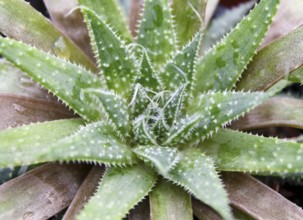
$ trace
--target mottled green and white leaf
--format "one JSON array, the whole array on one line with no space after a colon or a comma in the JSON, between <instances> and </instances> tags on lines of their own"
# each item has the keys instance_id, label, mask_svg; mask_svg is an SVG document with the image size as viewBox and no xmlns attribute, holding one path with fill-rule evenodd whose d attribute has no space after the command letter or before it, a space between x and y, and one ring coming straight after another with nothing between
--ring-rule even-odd
<instances>
[{"instance_id":1,"label":"mottled green and white leaf","mask_svg":"<svg viewBox=\"0 0 303 220\"><path fill-rule=\"evenodd\" d=\"M175 91L180 85L184 84L188 84L188 90L190 91L193 82L196 76L196 66L199 46L200 44L202 33L198 32L192 40L192 41L188 43L185 47L174 56L173 60L166 65L164 69L160 72L160 76L162 87L170 91Z\"/></svg>"},{"instance_id":2,"label":"mottled green and white leaf","mask_svg":"<svg viewBox=\"0 0 303 220\"><path fill-rule=\"evenodd\" d=\"M303 53L302 55L303 45L302 43L303 39L303 26L275 41L270 44L266 47L261 50L254 58L252 62L248 65L247 69L244 73L242 78L237 85L237 89L252 90L256 91L259 90L265 90L269 88L273 85L278 81L284 78L288 79L289 75L293 75L292 72L299 68L303 66Z\"/></svg>"},{"instance_id":3,"label":"mottled green and white leaf","mask_svg":"<svg viewBox=\"0 0 303 220\"><path fill-rule=\"evenodd\" d=\"M157 69L164 64L170 59L171 59L177 50L177 44L176 35L174 31L173 19L172 18L171 10L168 4L168 0L146 0L144 3L144 9L137 37L137 43L145 47L151 60L154 64Z\"/></svg>"},{"instance_id":4,"label":"mottled green and white leaf","mask_svg":"<svg viewBox=\"0 0 303 220\"><path fill-rule=\"evenodd\" d=\"M248 171L256 173L261 172L281 174L290 172L295 173L303 173L303 144L292 141L282 140L275 138L267 138L225 129L220 129L219 132L209 139L199 145L206 153L214 158L219 169L225 171L231 171L244 172Z\"/></svg>"},{"instance_id":5,"label":"mottled green and white leaf","mask_svg":"<svg viewBox=\"0 0 303 220\"><path fill-rule=\"evenodd\" d=\"M195 90L195 94L200 93L210 89L218 91L226 89L232 89L235 85L244 69L251 60L254 54L266 33L279 4L279 0L273 0L271 1L263 0L253 9L254 10L236 26L234 30L211 50L206 54L202 58L199 62L197 68L197 80Z\"/></svg>"},{"instance_id":6,"label":"mottled green and white leaf","mask_svg":"<svg viewBox=\"0 0 303 220\"><path fill-rule=\"evenodd\" d=\"M97 0L99 1L93 0L78 0L80 4L80 6L84 6L95 12L102 20L108 24L112 25L115 30L116 30L118 35L122 36L123 39L127 41L127 43L131 43L132 42L132 38L127 26L127 24L124 18L121 10L118 5L116 0Z\"/></svg>"},{"instance_id":7,"label":"mottled green and white leaf","mask_svg":"<svg viewBox=\"0 0 303 220\"><path fill-rule=\"evenodd\" d=\"M81 212L77 219L78 220L97 219L101 216L105 219L122 219L129 211L131 209L146 196L154 185L156 180L157 176L153 171L146 167L142 165L136 165L136 166L124 168L117 167L108 169L103 178L95 194L89 201Z\"/></svg>"},{"instance_id":8,"label":"mottled green and white leaf","mask_svg":"<svg viewBox=\"0 0 303 220\"><path fill-rule=\"evenodd\" d=\"M139 146L133 149L134 152L142 159L148 163L150 163L157 169L158 173L163 174L161 175L166 176L169 171L176 165L181 158L181 156L177 148L164 147L160 146L150 146L147 145L143 146Z\"/></svg>"},{"instance_id":9,"label":"mottled green and white leaf","mask_svg":"<svg viewBox=\"0 0 303 220\"><path fill-rule=\"evenodd\" d=\"M174 0L172 6L174 17L175 15L176 30L180 45L185 45L201 28L204 24L204 20L207 0Z\"/></svg>"},{"instance_id":10,"label":"mottled green and white leaf","mask_svg":"<svg viewBox=\"0 0 303 220\"><path fill-rule=\"evenodd\" d=\"M136 65L135 57L128 51L123 40L121 40L117 34L96 14L91 10L87 8L82 8L82 12L84 13L85 20L88 25L88 27L94 51L96 55L97 62L101 72L100 72L104 79L108 88L113 91L124 96L125 97L129 96L136 78L138 75L138 68Z\"/></svg>"},{"instance_id":11,"label":"mottled green and white leaf","mask_svg":"<svg viewBox=\"0 0 303 220\"><path fill-rule=\"evenodd\" d=\"M217 173L215 169L214 162L211 158L207 156L200 150L196 148L190 148L182 152L182 158L172 170L165 177L180 185L190 192L198 199L211 207L215 210L225 219L233 219L230 208L228 204L228 200L227 195Z\"/></svg>"},{"instance_id":12,"label":"mottled green and white leaf","mask_svg":"<svg viewBox=\"0 0 303 220\"><path fill-rule=\"evenodd\" d=\"M77 65L61 59L20 42L10 39L4 38L0 38L0 54L26 73L37 82L55 95L86 120L94 120L102 118L97 108L90 103L86 103L81 100L80 95L81 90L87 88L102 88L102 84L98 77L81 67Z\"/></svg>"},{"instance_id":13,"label":"mottled green and white leaf","mask_svg":"<svg viewBox=\"0 0 303 220\"><path fill-rule=\"evenodd\" d=\"M61 120L36 124L29 125L16 128L12 128L0 131L0 138L1 142L0 147L0 167L7 167L25 165L43 162L46 162L49 156L44 154L51 151L51 145L59 140L72 134L78 130L81 125L83 125L84 121L80 119L71 119L67 120ZM51 159L56 160L56 157Z\"/></svg>"},{"instance_id":14,"label":"mottled green and white leaf","mask_svg":"<svg viewBox=\"0 0 303 220\"><path fill-rule=\"evenodd\" d=\"M87 89L83 90L83 96L87 98L93 100L90 102L93 102L100 110L103 115L112 123L113 123L114 127L118 129L118 133L122 136L127 136L129 135L130 127L130 123L128 107L126 101L120 96L110 92L99 89Z\"/></svg>"},{"instance_id":15,"label":"mottled green and white leaf","mask_svg":"<svg viewBox=\"0 0 303 220\"><path fill-rule=\"evenodd\" d=\"M191 204L191 196L180 187L168 182L167 180L162 179L158 181L156 186L150 194L149 199L151 208L151 212L150 214L152 219L163 220L171 219L178 220L192 220L193 216Z\"/></svg>"}]
</instances>

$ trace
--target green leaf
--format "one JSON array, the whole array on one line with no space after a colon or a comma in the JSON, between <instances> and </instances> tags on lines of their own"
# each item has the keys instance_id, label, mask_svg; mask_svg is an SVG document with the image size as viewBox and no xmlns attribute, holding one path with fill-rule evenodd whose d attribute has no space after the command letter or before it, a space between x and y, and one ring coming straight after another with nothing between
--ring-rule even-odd
<instances>
[{"instance_id":1,"label":"green leaf","mask_svg":"<svg viewBox=\"0 0 303 220\"><path fill-rule=\"evenodd\" d=\"M22 0L0 0L0 32L7 36L35 46L40 49L44 50L46 52L50 51L56 55L82 65L94 71L96 70L94 63L70 40L62 33L45 17L30 6L29 4Z\"/></svg>"},{"instance_id":2,"label":"green leaf","mask_svg":"<svg viewBox=\"0 0 303 220\"><path fill-rule=\"evenodd\" d=\"M293 141L282 140L275 138L266 138L230 130L226 129L220 129L218 133L211 138L200 144L199 145L206 153L212 156L215 160L219 170L228 171L251 172L258 173L256 172L276 173L281 174L286 173L298 173L303 172L303 144L297 143Z\"/></svg>"},{"instance_id":3,"label":"green leaf","mask_svg":"<svg viewBox=\"0 0 303 220\"><path fill-rule=\"evenodd\" d=\"M96 193L89 201L80 214L77 219L79 220L96 219L122 219L128 212L132 208L146 196L153 186L156 180L157 175L149 169L141 165L136 165L136 166L124 168L111 168L106 172Z\"/></svg>"},{"instance_id":4,"label":"green leaf","mask_svg":"<svg viewBox=\"0 0 303 220\"><path fill-rule=\"evenodd\" d=\"M214 163L210 157L204 155L199 149L195 148L190 148L182 152L184 156L175 167L165 177L174 182L180 185L189 191L198 199L211 207L215 210L225 219L233 219L232 216L231 211L228 205L227 193L225 191L217 173L214 166Z\"/></svg>"},{"instance_id":5,"label":"green leaf","mask_svg":"<svg viewBox=\"0 0 303 220\"><path fill-rule=\"evenodd\" d=\"M210 89L217 90L232 89L243 71L253 56L265 34L278 7L279 0L274 0L270 1L266 0L262 0L247 17L242 20L231 33L204 56L202 58L198 64L197 69L197 80L195 90L197 94Z\"/></svg>"},{"instance_id":6,"label":"green leaf","mask_svg":"<svg viewBox=\"0 0 303 220\"><path fill-rule=\"evenodd\" d=\"M141 21L137 38L137 43L145 47L151 60L154 64L157 69L164 64L173 57L177 49L177 44L176 35L174 32L174 28L171 10L168 4L168 0L146 0L144 3L144 9Z\"/></svg>"},{"instance_id":7,"label":"green leaf","mask_svg":"<svg viewBox=\"0 0 303 220\"><path fill-rule=\"evenodd\" d=\"M181 45L185 45L187 42L191 40L192 36L194 36L204 24L203 20L205 16L205 13L207 0L174 0L172 6L173 10L173 14L177 17L175 17L176 26L176 30L178 34L178 38L180 42Z\"/></svg>"},{"instance_id":8,"label":"green leaf","mask_svg":"<svg viewBox=\"0 0 303 220\"><path fill-rule=\"evenodd\" d=\"M109 165L119 165L132 164L138 162L136 157L129 148L124 142L122 137L117 134L115 129L104 121L93 123L81 128L76 132L68 137L53 143L49 147L45 149L45 154L42 154L41 158L45 158L49 161L57 160L62 161L83 161L97 163L103 163Z\"/></svg>"},{"instance_id":9,"label":"green leaf","mask_svg":"<svg viewBox=\"0 0 303 220\"><path fill-rule=\"evenodd\" d=\"M182 111L184 107L185 98L189 98L185 96L188 94L186 89L188 89L188 84L185 84L179 88L173 93L171 95L169 99L164 107L165 115L167 122L170 125L174 125L178 119L179 118L181 117Z\"/></svg>"},{"instance_id":10,"label":"green leaf","mask_svg":"<svg viewBox=\"0 0 303 220\"><path fill-rule=\"evenodd\" d=\"M206 94L203 94L191 101L192 106L188 108L188 116L180 120L171 128L170 133L165 143L165 144L174 145L180 143L185 140L187 140L186 144L196 144L215 133L219 128L227 124L241 115L242 115L258 105L268 98L272 94L257 92L252 93L238 92L210 92Z\"/></svg>"},{"instance_id":11,"label":"green leaf","mask_svg":"<svg viewBox=\"0 0 303 220\"><path fill-rule=\"evenodd\" d=\"M248 66L247 70L245 71L241 80L237 85L237 89L242 90L242 89L249 90L266 90L278 81L288 76L290 73L298 68L303 66L303 52L302 54L303 47L302 43L303 39L303 27L301 27L296 30L275 41L257 53L252 62Z\"/></svg>"},{"instance_id":12,"label":"green leaf","mask_svg":"<svg viewBox=\"0 0 303 220\"><path fill-rule=\"evenodd\" d=\"M114 94L110 92L99 89L84 89L83 92L84 96L87 96L93 100L94 104L95 105L99 108L108 120L112 123L113 123L114 127L118 129L118 133L122 136L122 135L125 137L129 135L130 127L129 115L128 106L126 102L123 98L118 95Z\"/></svg>"},{"instance_id":13,"label":"green leaf","mask_svg":"<svg viewBox=\"0 0 303 220\"><path fill-rule=\"evenodd\" d=\"M136 156L129 150L127 145L123 143L112 127L104 122L95 123L81 128L77 131L71 126L77 123L79 128L79 120L77 121L66 121L66 124L58 122L59 123L44 123L40 125L31 125L0 132L0 140L2 140L2 145L0 149L1 153L1 161L0 166L13 166L26 164L39 163L49 161L84 161L98 163L113 164L117 165L132 164L137 162ZM48 135L50 129L57 130ZM64 133L62 129L68 129ZM15 139L19 139L16 144ZM62 126L62 128L57 128L58 126ZM28 135L35 134L32 136ZM58 134L57 132L62 132Z\"/></svg>"},{"instance_id":14,"label":"green leaf","mask_svg":"<svg viewBox=\"0 0 303 220\"><path fill-rule=\"evenodd\" d=\"M157 171L164 176L166 176L168 172L172 169L172 167L176 165L180 159L181 156L176 148L164 147L158 146L154 146L150 145L152 146L139 146L133 149L134 152L142 159L146 162L151 163L152 163L152 165L156 167Z\"/></svg>"},{"instance_id":15,"label":"green leaf","mask_svg":"<svg viewBox=\"0 0 303 220\"><path fill-rule=\"evenodd\" d=\"M151 217L154 220L166 220L170 219L179 220L192 220L193 216L191 204L191 198L189 194L179 187L172 184L163 179L161 179L153 190L150 195Z\"/></svg>"},{"instance_id":16,"label":"green leaf","mask_svg":"<svg viewBox=\"0 0 303 220\"><path fill-rule=\"evenodd\" d=\"M150 58L149 58L147 53L145 52L147 51L143 51L142 59L141 63L140 72L141 73L136 82L137 83L141 84L143 87L149 90L155 91L160 91L160 83L158 77L155 73L151 64Z\"/></svg>"},{"instance_id":17,"label":"green leaf","mask_svg":"<svg viewBox=\"0 0 303 220\"><path fill-rule=\"evenodd\" d=\"M303 66L300 67L292 72L291 73L289 77L289 80L292 82L299 83L303 84Z\"/></svg>"},{"instance_id":18,"label":"green leaf","mask_svg":"<svg viewBox=\"0 0 303 220\"><path fill-rule=\"evenodd\" d=\"M188 83L189 85L189 90L191 90L192 84L196 75L196 66L199 46L201 41L202 33L198 32L195 36L192 41L187 44L181 51L176 54L172 61L165 66L164 70L160 72L160 77L162 85L166 90L175 91L180 85Z\"/></svg>"},{"instance_id":19,"label":"green leaf","mask_svg":"<svg viewBox=\"0 0 303 220\"><path fill-rule=\"evenodd\" d=\"M128 29L127 23L123 17L122 12L118 5L116 0L101 0L97 1L93 0L79 0L79 2L81 6L85 6L97 14L104 22L113 26L113 27L117 32L117 34L123 37L123 39L127 41L127 43L131 43L132 42L132 38L130 33Z\"/></svg>"},{"instance_id":20,"label":"green leaf","mask_svg":"<svg viewBox=\"0 0 303 220\"><path fill-rule=\"evenodd\" d=\"M136 84L133 95L132 99L129 105L131 110L131 116L133 119L145 112L150 102L151 102L149 97L148 95L148 91L139 84Z\"/></svg>"},{"instance_id":21,"label":"green leaf","mask_svg":"<svg viewBox=\"0 0 303 220\"><path fill-rule=\"evenodd\" d=\"M44 153L43 145L46 150L50 150L50 145L55 142L65 137L70 135L77 130L83 124L83 120L77 119L70 119L68 120L62 120L31 125L8 129L0 131L0 167L7 167L32 164L34 163L45 162L45 158L40 160L39 161L39 157Z\"/></svg>"},{"instance_id":22,"label":"green leaf","mask_svg":"<svg viewBox=\"0 0 303 220\"><path fill-rule=\"evenodd\" d=\"M225 9L223 13L213 18L208 28L205 32L205 36L201 45L203 50L201 51L206 52L213 46L218 42L236 26L243 18L254 5L256 3L253 1L248 1L230 9Z\"/></svg>"},{"instance_id":23,"label":"green leaf","mask_svg":"<svg viewBox=\"0 0 303 220\"><path fill-rule=\"evenodd\" d=\"M134 141L138 144L148 145L149 144L157 145L157 138L153 131L148 124L148 119L143 115L135 119L133 123L134 132L135 138L134 136Z\"/></svg>"},{"instance_id":24,"label":"green leaf","mask_svg":"<svg viewBox=\"0 0 303 220\"><path fill-rule=\"evenodd\" d=\"M277 96L279 97L274 97L265 102L259 106L255 109L251 111L242 118L232 123L232 127L241 130L254 129L258 128L278 126L298 128L303 130L303 113L302 111L303 107L303 103L302 99L294 99L296 98Z\"/></svg>"},{"instance_id":25,"label":"green leaf","mask_svg":"<svg viewBox=\"0 0 303 220\"><path fill-rule=\"evenodd\" d=\"M58 58L27 45L20 42L5 38L0 38L0 54L30 76L37 82L54 94L82 117L87 120L93 120L100 119L102 116L97 108L89 103L86 103L81 100L80 95L81 89L90 88L100 88L103 86L98 77L81 67Z\"/></svg>"},{"instance_id":26,"label":"green leaf","mask_svg":"<svg viewBox=\"0 0 303 220\"><path fill-rule=\"evenodd\" d=\"M104 21L99 17L94 12L87 8L82 8L86 22L87 23L93 46L94 51L96 55L98 65L104 78L107 85L108 89L112 90L122 95L127 97L131 93L134 83L139 71L135 61L135 57L128 51L124 43Z\"/></svg>"}]
</instances>

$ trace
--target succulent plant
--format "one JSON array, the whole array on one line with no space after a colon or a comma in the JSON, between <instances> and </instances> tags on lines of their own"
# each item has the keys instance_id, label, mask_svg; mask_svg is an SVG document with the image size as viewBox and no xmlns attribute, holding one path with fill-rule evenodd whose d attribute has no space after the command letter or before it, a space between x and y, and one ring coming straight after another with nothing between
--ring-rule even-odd
<instances>
[{"instance_id":1,"label":"succulent plant","mask_svg":"<svg viewBox=\"0 0 303 220\"><path fill-rule=\"evenodd\" d=\"M227 194L217 171L245 172L281 175L286 175L303 172L303 145L295 142L263 137L224 128L236 119L270 98L280 89L281 84L268 86L265 91L249 92L255 88L247 86L245 80L238 81L255 55L256 51L267 31L279 4L278 0L263 0L221 41L201 57L200 50L204 32L203 11L195 10L205 5L205 1L194 1L174 0L173 11L176 17L175 21L168 0L146 0L136 39L133 41L114 0L99 1L79 0L81 10L85 18L97 64L97 68L78 51L73 52L67 47L74 48L65 37L59 36L51 53L40 50L31 45L8 38L0 37L0 54L54 95L81 118L58 120L5 129L0 132L0 164L3 168L42 163L52 161L102 164L106 165L105 174L100 168L95 172L103 176L97 189L76 219L122 219L137 204L148 195L150 199L152 219L192 219L191 196L209 206L225 219L233 219ZM0 217L9 218L14 207L13 203L3 201L0 196Z\"/></svg>"}]
</instances>

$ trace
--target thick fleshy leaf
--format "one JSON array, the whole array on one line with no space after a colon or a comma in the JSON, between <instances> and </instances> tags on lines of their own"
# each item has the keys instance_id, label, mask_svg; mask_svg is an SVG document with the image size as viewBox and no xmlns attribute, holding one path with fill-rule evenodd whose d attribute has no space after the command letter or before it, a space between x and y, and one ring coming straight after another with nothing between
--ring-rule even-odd
<instances>
[{"instance_id":1,"label":"thick fleshy leaf","mask_svg":"<svg viewBox=\"0 0 303 220\"><path fill-rule=\"evenodd\" d=\"M207 0L174 0L172 6L176 24L176 29L180 43L181 45L185 45L188 41L190 41L193 36L199 31L202 26L204 22L203 20L205 16L205 13Z\"/></svg>"},{"instance_id":2,"label":"thick fleshy leaf","mask_svg":"<svg viewBox=\"0 0 303 220\"><path fill-rule=\"evenodd\" d=\"M303 37L303 27L301 27L296 30L286 35L280 39L272 43L260 51L254 58L252 62L248 66L247 70L245 71L241 80L237 85L237 89L254 90L263 90L267 89L281 79L287 77L294 70L303 65L303 43L302 45Z\"/></svg>"},{"instance_id":3,"label":"thick fleshy leaf","mask_svg":"<svg viewBox=\"0 0 303 220\"><path fill-rule=\"evenodd\" d=\"M190 148L182 152L183 156L179 162L165 177L182 186L189 191L198 199L211 207L219 213L224 219L229 220L233 219L232 216L231 211L228 205L227 193L225 191L217 173L214 166L214 163L210 157L204 155L199 149L195 148Z\"/></svg>"},{"instance_id":4,"label":"thick fleshy leaf","mask_svg":"<svg viewBox=\"0 0 303 220\"><path fill-rule=\"evenodd\" d=\"M137 43L145 47L152 62L157 69L164 64L173 57L177 49L177 44L176 35L174 31L173 19L172 18L171 10L168 4L168 0L146 0L144 3L144 9L141 21L137 38Z\"/></svg>"},{"instance_id":5,"label":"thick fleshy leaf","mask_svg":"<svg viewBox=\"0 0 303 220\"><path fill-rule=\"evenodd\" d=\"M89 45L90 41L87 28L83 20L83 16L80 10L75 8L79 5L77 0L62 1L60 0L43 0L53 23L67 36L79 47L93 60L94 59L92 49Z\"/></svg>"},{"instance_id":6,"label":"thick fleshy leaf","mask_svg":"<svg viewBox=\"0 0 303 220\"><path fill-rule=\"evenodd\" d=\"M239 209L248 214L255 219L288 219L299 220L303 218L303 213L302 209L282 196L278 193L267 186L258 181L252 177L244 174L238 173L229 173L231 172L222 174L224 183L226 184L226 188L229 193L230 203L235 207Z\"/></svg>"},{"instance_id":7,"label":"thick fleshy leaf","mask_svg":"<svg viewBox=\"0 0 303 220\"><path fill-rule=\"evenodd\" d=\"M296 128L303 129L303 111L302 113L303 106L303 102L301 99L297 99L289 97L284 97L274 97L267 101L262 104L255 109L246 114L243 118L241 118L233 123L231 127L242 130L253 129L265 127L279 126L288 127L292 127Z\"/></svg>"},{"instance_id":8,"label":"thick fleshy leaf","mask_svg":"<svg viewBox=\"0 0 303 220\"><path fill-rule=\"evenodd\" d=\"M44 90L36 83L32 80L24 73L12 64L3 59L0 59L0 82L1 80L0 89L0 93L6 93L20 95L35 98L50 100L54 100L54 97L45 90Z\"/></svg>"},{"instance_id":9,"label":"thick fleshy leaf","mask_svg":"<svg viewBox=\"0 0 303 220\"><path fill-rule=\"evenodd\" d=\"M106 24L109 24L113 26L114 30L116 30L118 35L120 35L123 39L127 41L127 43L131 43L132 42L132 38L127 26L126 22L118 5L116 0L97 0L99 1L91 0L78 0L80 4L80 6L84 6L95 12Z\"/></svg>"},{"instance_id":10,"label":"thick fleshy leaf","mask_svg":"<svg viewBox=\"0 0 303 220\"><path fill-rule=\"evenodd\" d=\"M137 84L136 85L134 89L134 93L131 101L129 105L132 115L131 113L132 120L133 119L137 117L143 113L147 108L150 102L150 99L148 95L148 91L141 86L143 85Z\"/></svg>"},{"instance_id":11,"label":"thick fleshy leaf","mask_svg":"<svg viewBox=\"0 0 303 220\"><path fill-rule=\"evenodd\" d=\"M153 131L148 124L148 119L147 119L143 116L139 116L133 123L135 139L134 140L135 143L144 145L148 145L152 144L153 145L157 145L157 138Z\"/></svg>"},{"instance_id":12,"label":"thick fleshy leaf","mask_svg":"<svg viewBox=\"0 0 303 220\"><path fill-rule=\"evenodd\" d=\"M284 174L285 173L298 173L303 172L303 144L297 143L293 141L282 140L275 138L267 138L225 129L220 129L218 133L211 138L198 145L208 154L212 156L215 160L219 170L228 171L252 172L256 173L259 172Z\"/></svg>"},{"instance_id":13,"label":"thick fleshy leaf","mask_svg":"<svg viewBox=\"0 0 303 220\"><path fill-rule=\"evenodd\" d=\"M67 220L76 219L77 214L79 214L82 209L83 209L84 205L89 199L93 194L97 188L101 178L104 172L104 167L96 166L94 166L90 171L88 175L85 178L85 179L79 188L73 200L69 206L62 220Z\"/></svg>"},{"instance_id":14,"label":"thick fleshy leaf","mask_svg":"<svg viewBox=\"0 0 303 220\"><path fill-rule=\"evenodd\" d=\"M166 144L174 145L178 143L182 143L182 141L187 140L187 144L196 144L207 137L210 136L220 128L258 105L268 98L271 94L258 92L251 93L237 92L210 92L210 93L201 95L191 102L193 106L188 108L188 115L186 118L182 119L171 128L170 133L165 143Z\"/></svg>"},{"instance_id":15,"label":"thick fleshy leaf","mask_svg":"<svg viewBox=\"0 0 303 220\"><path fill-rule=\"evenodd\" d=\"M72 200L86 175L88 170L88 166L74 165L69 165L47 164L31 171L0 186L0 219L23 219L46 219L50 218L68 206Z\"/></svg>"},{"instance_id":16,"label":"thick fleshy leaf","mask_svg":"<svg viewBox=\"0 0 303 220\"><path fill-rule=\"evenodd\" d=\"M166 176L169 171L176 165L181 158L179 151L175 148L156 146L140 146L133 149L133 150L140 158L149 163L153 163L152 164L153 167L154 165L158 172L164 176Z\"/></svg>"},{"instance_id":17,"label":"thick fleshy leaf","mask_svg":"<svg viewBox=\"0 0 303 220\"><path fill-rule=\"evenodd\" d=\"M273 1L262 0L247 17L242 20L231 33L204 56L202 58L198 64L197 69L197 79L195 92L198 93L212 89L217 91L220 90L229 89L233 88L245 68L253 56L265 34L277 9L279 0L271 0Z\"/></svg>"},{"instance_id":18,"label":"thick fleshy leaf","mask_svg":"<svg viewBox=\"0 0 303 220\"><path fill-rule=\"evenodd\" d=\"M114 127L118 129L117 133L124 136L125 137L129 135L130 127L129 115L128 106L125 100L120 96L110 92L98 89L84 89L83 92L84 96L88 96L92 101L100 110L104 115L114 126Z\"/></svg>"},{"instance_id":19,"label":"thick fleshy leaf","mask_svg":"<svg viewBox=\"0 0 303 220\"><path fill-rule=\"evenodd\" d=\"M96 68L92 61L73 43L62 33L51 24L51 22L42 15L32 8L29 4L22 0L0 0L0 32L5 35L32 45L47 52L50 51L56 55L63 58L68 59L72 61L82 65L94 71L96 70Z\"/></svg>"},{"instance_id":20,"label":"thick fleshy leaf","mask_svg":"<svg viewBox=\"0 0 303 220\"><path fill-rule=\"evenodd\" d=\"M27 124L48 121L59 119L65 119L69 118L76 117L75 115L61 104L44 100L39 99L35 99L21 96L13 95L0 94L0 130L9 127L15 127Z\"/></svg>"},{"instance_id":21,"label":"thick fleshy leaf","mask_svg":"<svg viewBox=\"0 0 303 220\"><path fill-rule=\"evenodd\" d=\"M85 119L90 120L101 119L100 113L97 108L89 103L85 103L81 100L80 95L81 89L90 88L98 88L102 87L102 84L98 77L81 67L58 58L27 45L20 42L4 38L0 38L0 54L26 73L44 87L53 93L77 113Z\"/></svg>"},{"instance_id":22,"label":"thick fleshy leaf","mask_svg":"<svg viewBox=\"0 0 303 220\"><path fill-rule=\"evenodd\" d=\"M74 132L78 130L81 125L83 124L83 120L79 119L70 119L66 120L61 120L50 122L46 122L39 124L35 124L14 128L7 129L0 132L0 167L10 167L38 163L47 161L44 154L46 151L51 149L50 145L55 142L65 137L70 135ZM44 158L39 158L44 155Z\"/></svg>"},{"instance_id":23,"label":"thick fleshy leaf","mask_svg":"<svg viewBox=\"0 0 303 220\"><path fill-rule=\"evenodd\" d=\"M117 165L132 164L138 162L136 157L124 142L123 138L118 135L115 129L104 121L100 121L86 126L81 128L76 132L70 136L56 142L47 147L43 155L43 150L41 150L42 155L39 159L45 159L50 161L54 160L65 161L85 161L89 162L102 163L110 165Z\"/></svg>"},{"instance_id":24,"label":"thick fleshy leaf","mask_svg":"<svg viewBox=\"0 0 303 220\"><path fill-rule=\"evenodd\" d=\"M189 98L185 96L187 95L188 84L185 84L177 89L174 93L171 94L171 96L164 107L165 115L167 122L170 125L174 125L179 118L181 117L182 111L184 107L184 103L186 98Z\"/></svg>"},{"instance_id":25,"label":"thick fleshy leaf","mask_svg":"<svg viewBox=\"0 0 303 220\"><path fill-rule=\"evenodd\" d=\"M158 77L152 67L150 59L145 51L144 50L142 57L141 65L140 70L140 75L136 81L138 83L148 90L156 91L160 91L160 83Z\"/></svg>"},{"instance_id":26,"label":"thick fleshy leaf","mask_svg":"<svg viewBox=\"0 0 303 220\"><path fill-rule=\"evenodd\" d=\"M163 71L161 71L160 76L162 87L167 90L174 91L183 84L188 84L188 90L191 90L192 84L196 76L196 67L198 52L199 47L202 33L200 32L195 35L192 41L185 46L181 51L177 53L173 60L166 65Z\"/></svg>"},{"instance_id":27,"label":"thick fleshy leaf","mask_svg":"<svg viewBox=\"0 0 303 220\"><path fill-rule=\"evenodd\" d=\"M302 66L292 72L291 73L289 77L289 80L292 82L303 84L303 64Z\"/></svg>"},{"instance_id":28,"label":"thick fleshy leaf","mask_svg":"<svg viewBox=\"0 0 303 220\"><path fill-rule=\"evenodd\" d=\"M107 85L108 89L112 90L126 97L130 95L134 83L139 71L136 65L135 58L126 48L124 43L102 19L102 18L95 14L94 12L87 8L82 9L88 27L97 61L102 74Z\"/></svg>"},{"instance_id":29,"label":"thick fleshy leaf","mask_svg":"<svg viewBox=\"0 0 303 220\"><path fill-rule=\"evenodd\" d=\"M230 9L225 9L222 14L217 15L211 22L209 26L205 32L206 32L201 45L203 53L207 52L209 49L217 43L227 34L240 22L250 9L254 6L255 2L256 1L248 1ZM212 1L207 1L210 2Z\"/></svg>"},{"instance_id":30,"label":"thick fleshy leaf","mask_svg":"<svg viewBox=\"0 0 303 220\"><path fill-rule=\"evenodd\" d=\"M128 212L131 209L146 196L153 186L156 180L157 176L153 171L142 165L136 165L136 166L124 168L110 168L106 173L102 180L100 185L95 195L91 198L78 217L77 220L98 219L102 218L105 219L122 219Z\"/></svg>"},{"instance_id":31,"label":"thick fleshy leaf","mask_svg":"<svg viewBox=\"0 0 303 220\"><path fill-rule=\"evenodd\" d=\"M191 204L191 196L187 193L181 188L170 183L163 179L161 179L153 190L150 195L151 219L156 220L166 220L170 219L179 220L192 220L193 216Z\"/></svg>"}]
</instances>

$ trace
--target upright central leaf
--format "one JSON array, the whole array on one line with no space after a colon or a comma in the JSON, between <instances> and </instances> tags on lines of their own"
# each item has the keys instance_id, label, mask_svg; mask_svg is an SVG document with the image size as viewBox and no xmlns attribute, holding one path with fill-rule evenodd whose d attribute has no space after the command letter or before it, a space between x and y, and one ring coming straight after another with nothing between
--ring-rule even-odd
<instances>
[{"instance_id":1,"label":"upright central leaf","mask_svg":"<svg viewBox=\"0 0 303 220\"><path fill-rule=\"evenodd\" d=\"M192 82L195 77L196 71L196 62L202 33L198 32L191 42L190 42L184 47L182 51L178 52L171 62L168 63L163 71L161 71L160 77L164 88L173 91L175 90L182 84L188 83L190 88Z\"/></svg>"},{"instance_id":2,"label":"upright central leaf","mask_svg":"<svg viewBox=\"0 0 303 220\"><path fill-rule=\"evenodd\" d=\"M103 74L107 85L108 89L112 90L124 96L129 95L133 86L135 79L138 74L138 69L135 64L135 60L134 56L129 53L126 48L123 41L119 39L119 38L110 27L101 20L94 12L87 8L83 8L83 13L84 13L86 22L87 22L95 53L96 53L98 65L101 70L101 74Z\"/></svg>"},{"instance_id":3,"label":"upright central leaf","mask_svg":"<svg viewBox=\"0 0 303 220\"><path fill-rule=\"evenodd\" d=\"M205 12L207 0L174 0L172 6L174 15L176 15L176 29L178 34L178 38L181 44L185 45L204 23L203 19L205 16Z\"/></svg>"},{"instance_id":4,"label":"upright central leaf","mask_svg":"<svg viewBox=\"0 0 303 220\"><path fill-rule=\"evenodd\" d=\"M177 48L176 35L174 32L173 22L172 17L171 10L168 5L168 0L146 0L145 3L143 15L141 22L137 39L137 42L146 48L151 61L155 63L156 67L163 65L169 59L173 56Z\"/></svg>"}]
</instances>

